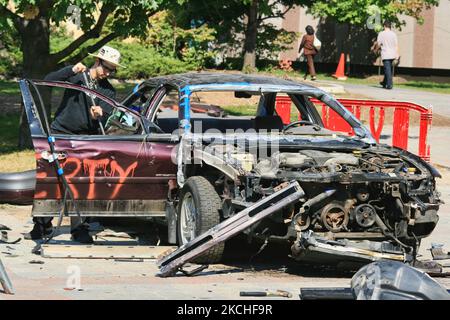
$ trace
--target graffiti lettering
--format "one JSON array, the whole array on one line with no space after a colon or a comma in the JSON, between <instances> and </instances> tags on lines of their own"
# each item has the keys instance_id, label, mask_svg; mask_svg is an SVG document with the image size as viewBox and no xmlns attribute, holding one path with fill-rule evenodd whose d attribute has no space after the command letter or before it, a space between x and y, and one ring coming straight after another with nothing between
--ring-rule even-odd
<instances>
[{"instance_id":1,"label":"graffiti lettering","mask_svg":"<svg viewBox=\"0 0 450 320\"><path fill-rule=\"evenodd\" d=\"M115 198L119 191L123 185L123 183L131 172L131 176L134 176L134 171L137 166L137 161L132 164L125 170L122 169L115 160L113 161L112 161L110 165L111 169L111 176L115 176L115 173L118 172L119 174L119 181L115 188L111 197L111 198Z\"/></svg>"},{"instance_id":2,"label":"graffiti lettering","mask_svg":"<svg viewBox=\"0 0 450 320\"><path fill-rule=\"evenodd\" d=\"M95 182L94 178L96 173L96 169L98 168L102 168L105 173L106 168L109 163L109 159L93 160L89 159L85 159L84 158L83 163L84 172L89 174L89 189L87 197L87 199L94 199L95 197L95 186L94 182Z\"/></svg>"},{"instance_id":3,"label":"graffiti lettering","mask_svg":"<svg viewBox=\"0 0 450 320\"><path fill-rule=\"evenodd\" d=\"M119 179L115 186L114 190L111 194L110 199L116 198L127 177L133 177L138 164L137 160L124 169L116 160L104 159L85 159L81 160L77 158L68 157L60 163L65 172L65 176L73 193L75 199L79 199L80 195L73 178L79 176L82 174L88 175L89 179L89 187L86 199L95 199L96 195L95 191L96 187L94 178L100 174L105 177L118 177ZM35 197L37 199L47 198L49 194L49 190L43 190L36 192ZM56 193L55 195L58 199L62 197L61 187L59 183L56 187ZM47 177L47 172L37 172L37 179L43 179ZM39 160L42 158L37 154L35 159ZM99 169L103 171L98 172Z\"/></svg>"}]
</instances>

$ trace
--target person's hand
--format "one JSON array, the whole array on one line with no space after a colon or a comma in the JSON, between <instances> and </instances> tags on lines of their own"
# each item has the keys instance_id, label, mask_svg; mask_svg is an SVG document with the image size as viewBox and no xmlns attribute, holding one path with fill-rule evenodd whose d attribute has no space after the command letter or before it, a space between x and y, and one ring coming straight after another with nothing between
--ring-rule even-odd
<instances>
[{"instance_id":1,"label":"person's hand","mask_svg":"<svg viewBox=\"0 0 450 320\"><path fill-rule=\"evenodd\" d=\"M77 63L77 64L73 66L72 71L77 74L78 73L85 72L87 68L86 66L81 63Z\"/></svg>"},{"instance_id":2,"label":"person's hand","mask_svg":"<svg viewBox=\"0 0 450 320\"><path fill-rule=\"evenodd\" d=\"M101 107L99 106L92 106L90 109L90 114L93 119L96 120L100 117L103 116L103 111Z\"/></svg>"}]
</instances>

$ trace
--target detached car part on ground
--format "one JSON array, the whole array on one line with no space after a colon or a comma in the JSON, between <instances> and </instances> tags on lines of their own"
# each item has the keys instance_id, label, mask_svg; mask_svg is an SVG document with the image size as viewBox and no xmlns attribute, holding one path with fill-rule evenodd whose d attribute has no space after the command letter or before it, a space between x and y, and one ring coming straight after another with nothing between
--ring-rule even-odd
<instances>
[{"instance_id":1,"label":"detached car part on ground","mask_svg":"<svg viewBox=\"0 0 450 320\"><path fill-rule=\"evenodd\" d=\"M50 164L52 157L60 160L82 216L108 216L147 217L167 223L169 243L186 244L218 224L275 193L275 188L286 182L297 181L304 193L300 199L257 221L243 231L250 239L287 242L292 246L292 257L299 260L367 262L387 257L408 262L414 259L421 239L429 235L436 226L440 202L434 179L441 176L435 169L418 157L406 151L377 143L366 128L336 100L321 90L291 81L268 77L198 73L153 78L138 85L121 105L90 90L66 83L38 82L20 82L38 161L36 192L33 210L35 216L56 216L62 205L55 170ZM56 155L48 154L47 138L38 117L39 111L29 90L30 84L80 90L109 102L116 111L111 117L106 129L107 135L90 136L54 135ZM236 116L219 113L193 113L191 105L198 95L231 92L236 99L258 99L255 117ZM347 121L355 133L352 137L325 129L320 116L310 98L318 99ZM285 126L276 112L276 96L288 96L302 118ZM195 261L218 262L223 254L224 242L211 248ZM74 215L73 205L68 200L68 215Z\"/></svg>"},{"instance_id":2,"label":"detached car part on ground","mask_svg":"<svg viewBox=\"0 0 450 320\"><path fill-rule=\"evenodd\" d=\"M404 264L394 261L383 260L371 263L363 267L355 273L352 279L350 288L300 288L300 298L303 300L408 300L450 300L450 290L447 290L435 280L422 271Z\"/></svg>"}]
</instances>

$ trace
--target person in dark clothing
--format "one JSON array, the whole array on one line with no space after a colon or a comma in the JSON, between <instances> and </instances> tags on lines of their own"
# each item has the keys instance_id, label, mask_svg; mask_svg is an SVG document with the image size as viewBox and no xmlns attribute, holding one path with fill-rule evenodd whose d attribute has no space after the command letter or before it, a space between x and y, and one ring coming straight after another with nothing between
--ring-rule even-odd
<instances>
[{"instance_id":1,"label":"person in dark clothing","mask_svg":"<svg viewBox=\"0 0 450 320\"><path fill-rule=\"evenodd\" d=\"M299 49L299 54L303 49L303 54L306 58L307 64L306 72L304 77L305 81L309 73L312 81L316 80L316 74L314 64L314 58L318 51L316 47L315 49L314 42L315 36L314 34L315 32L312 26L308 25L305 29L306 33L303 37Z\"/></svg>"},{"instance_id":2,"label":"person in dark clothing","mask_svg":"<svg viewBox=\"0 0 450 320\"><path fill-rule=\"evenodd\" d=\"M99 122L106 123L107 116L112 110L111 106L98 98L94 98L95 105L92 105L92 100L84 93L78 90L66 89L62 101L55 114L55 118L50 127L53 134L76 134L80 135L85 134L90 135L99 133ZM119 64L120 58L120 53L116 50L107 46L102 47L97 55L91 55L96 57L96 61L92 67L88 70L81 62L73 66L68 66L47 75L44 80L53 81L63 81L85 86L113 99L115 98L115 90L107 79L111 75L115 72L117 66L122 66ZM92 243L93 239L88 232L88 218L83 222L77 217L71 219L71 227L72 239L82 243ZM53 232L52 218L41 218L35 217L33 220L35 224L33 230L25 237L32 240L40 239L44 236L48 236Z\"/></svg>"}]
</instances>

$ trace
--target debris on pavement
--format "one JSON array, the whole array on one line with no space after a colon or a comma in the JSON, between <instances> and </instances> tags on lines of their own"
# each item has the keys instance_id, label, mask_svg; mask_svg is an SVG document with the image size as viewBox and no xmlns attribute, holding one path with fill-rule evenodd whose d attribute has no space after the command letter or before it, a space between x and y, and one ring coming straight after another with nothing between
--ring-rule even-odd
<instances>
[{"instance_id":1,"label":"debris on pavement","mask_svg":"<svg viewBox=\"0 0 450 320\"><path fill-rule=\"evenodd\" d=\"M433 260L445 260L450 259L450 252L445 253L443 248L443 244L438 244L432 243L431 247L430 249Z\"/></svg>"},{"instance_id":2,"label":"debris on pavement","mask_svg":"<svg viewBox=\"0 0 450 320\"><path fill-rule=\"evenodd\" d=\"M11 230L11 229L5 225L1 224L0 225L0 230L12 231Z\"/></svg>"},{"instance_id":3,"label":"debris on pavement","mask_svg":"<svg viewBox=\"0 0 450 320\"><path fill-rule=\"evenodd\" d=\"M240 296L245 297L281 297L292 298L292 294L290 292L282 290L278 290L274 291L242 291L240 292Z\"/></svg>"},{"instance_id":4,"label":"debris on pavement","mask_svg":"<svg viewBox=\"0 0 450 320\"><path fill-rule=\"evenodd\" d=\"M66 245L46 244L41 246L41 256L45 258L63 258L86 259L158 259L174 251L177 247L169 246L133 246L117 245L113 246L107 245Z\"/></svg>"},{"instance_id":5,"label":"debris on pavement","mask_svg":"<svg viewBox=\"0 0 450 320\"><path fill-rule=\"evenodd\" d=\"M357 300L450 300L450 295L444 287L425 273L417 269L402 263L394 261L377 261L361 268L353 277L351 281L351 285L354 295Z\"/></svg>"},{"instance_id":6,"label":"debris on pavement","mask_svg":"<svg viewBox=\"0 0 450 320\"><path fill-rule=\"evenodd\" d=\"M0 243L9 244L15 244L21 241L21 238L17 238L16 240L10 241L9 240L7 231L3 230L0 232L1 236L0 239Z\"/></svg>"},{"instance_id":7,"label":"debris on pavement","mask_svg":"<svg viewBox=\"0 0 450 320\"><path fill-rule=\"evenodd\" d=\"M46 262L39 260L33 260L29 261L29 264L43 264Z\"/></svg>"},{"instance_id":8,"label":"debris on pavement","mask_svg":"<svg viewBox=\"0 0 450 320\"><path fill-rule=\"evenodd\" d=\"M351 280L351 287L325 288L300 288L300 300L403 300L450 300L450 293L436 281L424 272L418 269L397 261L381 260L369 264L362 267L354 275Z\"/></svg>"},{"instance_id":9,"label":"debris on pavement","mask_svg":"<svg viewBox=\"0 0 450 320\"><path fill-rule=\"evenodd\" d=\"M116 262L144 262L144 259L140 258L136 259L137 258L118 258L113 260Z\"/></svg>"},{"instance_id":10,"label":"debris on pavement","mask_svg":"<svg viewBox=\"0 0 450 320\"><path fill-rule=\"evenodd\" d=\"M351 288L339 287L332 287L330 288L300 288L300 299L303 300L355 300Z\"/></svg>"}]
</instances>

